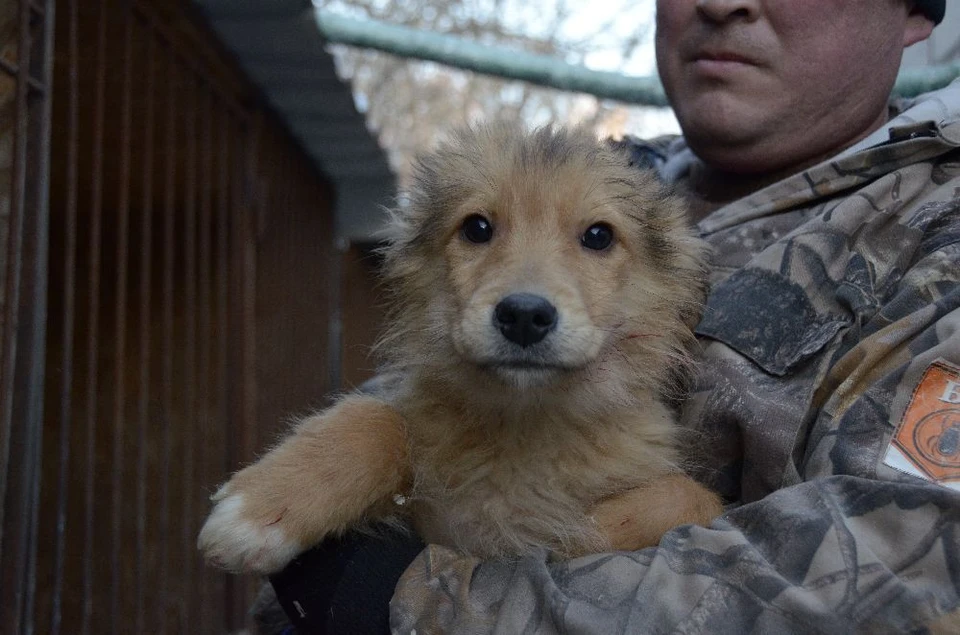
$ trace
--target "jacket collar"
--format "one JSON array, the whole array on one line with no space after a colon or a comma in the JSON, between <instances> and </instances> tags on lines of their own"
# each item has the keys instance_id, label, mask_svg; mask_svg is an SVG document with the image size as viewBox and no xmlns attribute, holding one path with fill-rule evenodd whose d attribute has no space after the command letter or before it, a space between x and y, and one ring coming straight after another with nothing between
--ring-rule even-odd
<instances>
[{"instance_id":1,"label":"jacket collar","mask_svg":"<svg viewBox=\"0 0 960 635\"><path fill-rule=\"evenodd\" d=\"M862 140L834 157L718 209L700 222L699 229L706 235L758 218L830 197L861 186L865 183L903 167L937 157L960 147L960 78L942 89L918 97L908 102L901 102L903 110L889 120L887 124ZM671 145L667 158L658 169L664 181L675 182L686 177L693 162L698 160L680 138Z\"/></svg>"}]
</instances>

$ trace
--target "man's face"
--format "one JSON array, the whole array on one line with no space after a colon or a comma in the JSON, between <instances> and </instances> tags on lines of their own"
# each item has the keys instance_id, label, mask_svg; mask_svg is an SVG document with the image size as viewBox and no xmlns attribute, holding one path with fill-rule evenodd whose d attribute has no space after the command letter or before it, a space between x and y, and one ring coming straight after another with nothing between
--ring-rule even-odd
<instances>
[{"instance_id":1,"label":"man's face","mask_svg":"<svg viewBox=\"0 0 960 635\"><path fill-rule=\"evenodd\" d=\"M905 0L658 0L656 48L661 78L691 148L710 165L728 171L747 174L778 171L827 155L860 139L885 121L886 102L898 69L903 47L930 34L913 32L922 19L912 14Z\"/></svg>"}]
</instances>

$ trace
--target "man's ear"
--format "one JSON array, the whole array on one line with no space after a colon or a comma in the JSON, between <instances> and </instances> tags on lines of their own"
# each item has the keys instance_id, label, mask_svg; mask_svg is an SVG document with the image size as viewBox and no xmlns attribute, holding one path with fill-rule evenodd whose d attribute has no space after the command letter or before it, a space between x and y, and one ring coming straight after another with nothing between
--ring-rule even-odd
<instances>
[{"instance_id":1,"label":"man's ear","mask_svg":"<svg viewBox=\"0 0 960 635\"><path fill-rule=\"evenodd\" d=\"M934 27L935 23L914 5L911 9L907 17L904 31L903 46L905 48L927 39L931 34Z\"/></svg>"}]
</instances>

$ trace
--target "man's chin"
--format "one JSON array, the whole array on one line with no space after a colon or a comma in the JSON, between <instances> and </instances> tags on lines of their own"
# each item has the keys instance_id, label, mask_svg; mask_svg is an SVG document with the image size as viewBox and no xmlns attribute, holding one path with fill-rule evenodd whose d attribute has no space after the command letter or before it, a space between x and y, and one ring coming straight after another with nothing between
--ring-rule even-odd
<instances>
[{"instance_id":1,"label":"man's chin","mask_svg":"<svg viewBox=\"0 0 960 635\"><path fill-rule=\"evenodd\" d=\"M690 89L686 97L687 101L683 109L676 112L685 132L684 138L696 153L695 145L719 148L743 149L759 143L776 130L774 120L768 112L759 107L754 92L737 87L721 86L702 89Z\"/></svg>"}]
</instances>

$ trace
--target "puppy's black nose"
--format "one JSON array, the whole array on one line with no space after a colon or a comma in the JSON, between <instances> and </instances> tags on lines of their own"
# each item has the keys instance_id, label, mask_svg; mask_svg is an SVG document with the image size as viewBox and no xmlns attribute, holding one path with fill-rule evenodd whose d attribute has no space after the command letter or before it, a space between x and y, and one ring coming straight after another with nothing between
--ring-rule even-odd
<instances>
[{"instance_id":1,"label":"puppy's black nose","mask_svg":"<svg viewBox=\"0 0 960 635\"><path fill-rule=\"evenodd\" d=\"M541 341L555 328L557 321L557 309L543 297L527 293L517 293L508 296L501 300L495 308L494 315L494 324L507 339L523 347L528 347Z\"/></svg>"}]
</instances>

